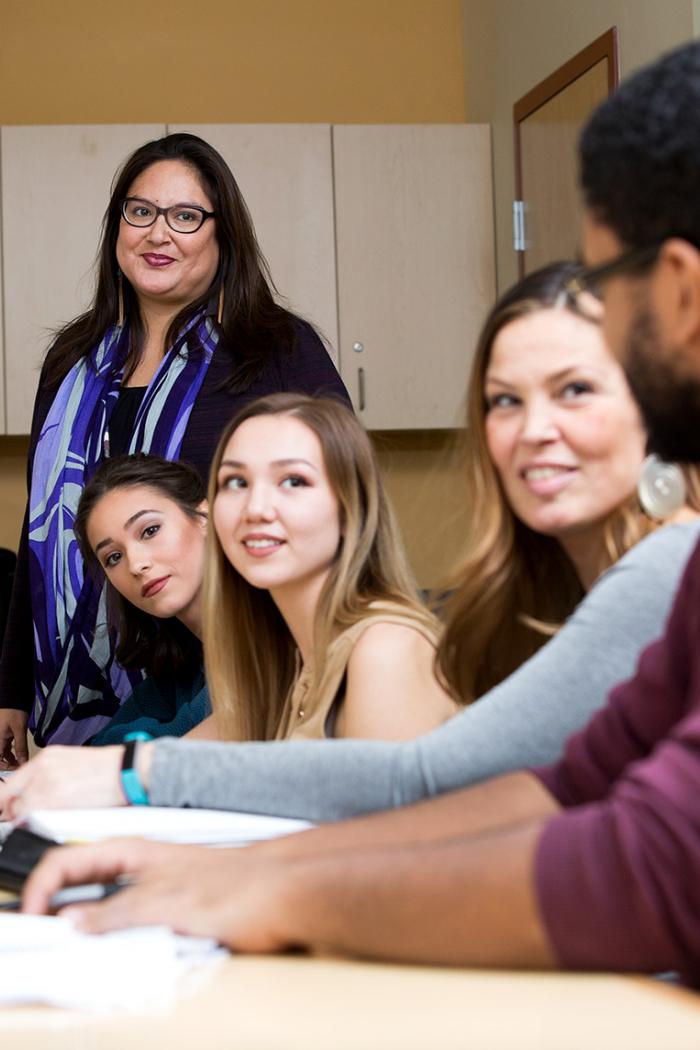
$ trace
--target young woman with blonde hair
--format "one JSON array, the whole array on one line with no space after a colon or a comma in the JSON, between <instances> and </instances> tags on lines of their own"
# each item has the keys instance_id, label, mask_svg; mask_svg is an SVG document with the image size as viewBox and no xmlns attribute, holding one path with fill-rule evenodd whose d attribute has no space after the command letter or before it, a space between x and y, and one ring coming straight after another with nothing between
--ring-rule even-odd
<instances>
[{"instance_id":1,"label":"young woman with blonde hair","mask_svg":"<svg viewBox=\"0 0 700 1050\"><path fill-rule=\"evenodd\" d=\"M661 632L680 576L699 535L696 468L685 471L651 462L657 476L647 477L646 436L623 373L602 339L598 305L571 298L566 292L577 272L575 264L562 262L528 276L501 299L487 318L470 380L466 496L470 509L468 548L447 607L447 625L438 656L439 675L453 694L472 702L444 725L412 741L298 741L225 745L166 740L143 745L138 751L138 770L154 804L210 806L326 821L406 804L512 770L556 760L567 737L604 704L610 688L632 674L642 649ZM120 748L95 756L46 754L28 764L0 794L0 807L13 815L32 805L71 804L91 795L106 804L120 804Z\"/></svg>"},{"instance_id":2,"label":"young woman with blonde hair","mask_svg":"<svg viewBox=\"0 0 700 1050\"><path fill-rule=\"evenodd\" d=\"M457 709L431 674L439 625L420 602L383 488L369 437L353 414L337 401L288 393L270 395L243 408L224 431L212 461L209 495L213 527L208 535L204 611L205 665L217 730L220 739L257 740L351 736L394 738L413 736L447 719Z\"/></svg>"}]
</instances>

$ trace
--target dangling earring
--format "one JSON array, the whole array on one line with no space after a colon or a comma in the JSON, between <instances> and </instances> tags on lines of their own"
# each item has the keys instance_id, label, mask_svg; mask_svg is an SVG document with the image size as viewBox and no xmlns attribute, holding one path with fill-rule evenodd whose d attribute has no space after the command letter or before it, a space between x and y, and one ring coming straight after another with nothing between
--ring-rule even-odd
<instances>
[{"instance_id":1,"label":"dangling earring","mask_svg":"<svg viewBox=\"0 0 700 1050\"><path fill-rule=\"evenodd\" d=\"M121 328L124 326L124 306L123 283L122 274L119 268L117 272L118 280L118 311L117 326Z\"/></svg>"},{"instance_id":2,"label":"dangling earring","mask_svg":"<svg viewBox=\"0 0 700 1050\"><path fill-rule=\"evenodd\" d=\"M651 518L657 521L662 521L671 516L684 506L687 496L686 484L684 475L678 464L666 462L653 454L644 459L637 487L638 498L643 511Z\"/></svg>"},{"instance_id":3,"label":"dangling earring","mask_svg":"<svg viewBox=\"0 0 700 1050\"><path fill-rule=\"evenodd\" d=\"M223 282L220 285L218 299L217 322L221 327L222 323L224 306L224 287Z\"/></svg>"}]
</instances>

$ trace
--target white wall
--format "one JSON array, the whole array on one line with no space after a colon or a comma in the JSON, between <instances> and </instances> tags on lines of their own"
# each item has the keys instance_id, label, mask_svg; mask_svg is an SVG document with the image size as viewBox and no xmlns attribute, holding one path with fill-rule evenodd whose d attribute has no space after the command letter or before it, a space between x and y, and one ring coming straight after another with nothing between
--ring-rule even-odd
<instances>
[{"instance_id":1,"label":"white wall","mask_svg":"<svg viewBox=\"0 0 700 1050\"><path fill-rule=\"evenodd\" d=\"M621 77L700 32L700 0L486 0L462 0L465 76L466 121L491 122L493 135L494 189L498 286L501 291L517 279L517 259L512 247L511 209L515 191L512 110L514 102L584 47L615 24L618 28Z\"/></svg>"}]
</instances>

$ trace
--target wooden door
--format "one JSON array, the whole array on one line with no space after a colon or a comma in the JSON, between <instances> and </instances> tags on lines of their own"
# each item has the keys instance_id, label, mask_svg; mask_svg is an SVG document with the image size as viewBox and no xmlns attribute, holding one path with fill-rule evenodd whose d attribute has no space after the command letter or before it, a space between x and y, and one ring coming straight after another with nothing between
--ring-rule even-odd
<instances>
[{"instance_id":1,"label":"wooden door","mask_svg":"<svg viewBox=\"0 0 700 1050\"><path fill-rule=\"evenodd\" d=\"M213 124L209 125L168 125L168 132L189 131L204 138L220 152L232 170L251 214L260 245L283 303L312 322L325 337L336 362L338 345L331 145L330 124Z\"/></svg>"},{"instance_id":2,"label":"wooden door","mask_svg":"<svg viewBox=\"0 0 700 1050\"><path fill-rule=\"evenodd\" d=\"M617 86L618 76L616 29L613 28L577 55L516 103L514 109L517 196L523 210L522 228L523 240L518 248L521 275L554 260L574 257L578 251L581 210L578 176L577 142L580 131L592 111Z\"/></svg>"},{"instance_id":3,"label":"wooden door","mask_svg":"<svg viewBox=\"0 0 700 1050\"><path fill-rule=\"evenodd\" d=\"M93 271L103 215L108 203L111 183L116 170L136 147L164 133L164 125L21 126L0 128L0 175L3 227L4 310L6 407L5 434L28 434L40 365L54 330L85 310L93 295Z\"/></svg>"},{"instance_id":4,"label":"wooden door","mask_svg":"<svg viewBox=\"0 0 700 1050\"><path fill-rule=\"evenodd\" d=\"M495 281L490 141L488 125L359 126L346 125L333 127L341 373L365 426L378 430L451 428L462 424L465 387L475 340L484 316L493 301Z\"/></svg>"}]
</instances>

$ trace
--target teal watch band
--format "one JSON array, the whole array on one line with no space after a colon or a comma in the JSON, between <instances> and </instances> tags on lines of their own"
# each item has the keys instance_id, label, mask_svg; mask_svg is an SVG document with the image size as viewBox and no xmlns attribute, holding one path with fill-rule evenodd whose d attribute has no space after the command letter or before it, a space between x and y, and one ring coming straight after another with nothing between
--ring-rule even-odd
<instances>
[{"instance_id":1,"label":"teal watch band","mask_svg":"<svg viewBox=\"0 0 700 1050\"><path fill-rule=\"evenodd\" d=\"M120 773L122 786L126 799L130 805L149 805L149 799L134 763L137 742L152 740L150 734L143 732L128 733L124 738L125 749Z\"/></svg>"}]
</instances>

